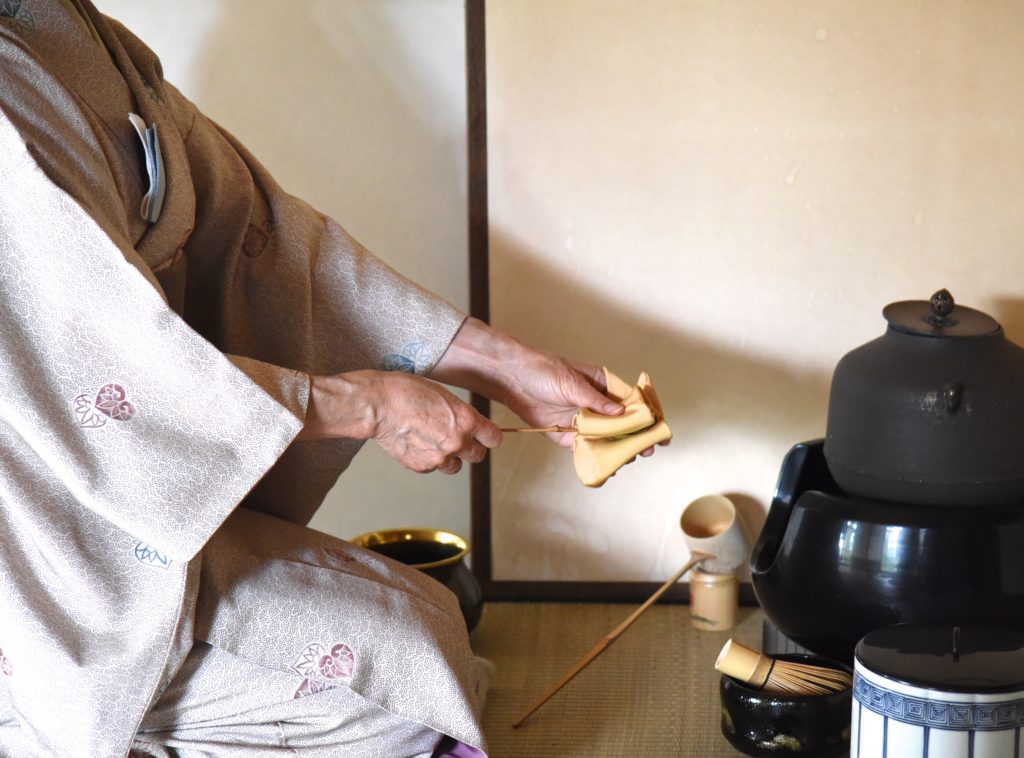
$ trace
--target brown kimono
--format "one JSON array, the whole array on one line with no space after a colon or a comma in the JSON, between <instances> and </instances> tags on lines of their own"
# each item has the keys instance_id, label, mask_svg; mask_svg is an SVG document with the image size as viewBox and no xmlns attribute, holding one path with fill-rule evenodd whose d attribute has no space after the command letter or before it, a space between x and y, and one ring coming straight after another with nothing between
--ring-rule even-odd
<instances>
[{"instance_id":1,"label":"brown kimono","mask_svg":"<svg viewBox=\"0 0 1024 758\"><path fill-rule=\"evenodd\" d=\"M225 755L231 754L231 726L218 715L181 713L182 704L230 701L234 715L287 702L290 723L301 721L302 701L351 709L351 752L324 754L399 755L389 734L406 728L410 754L428 754L440 732L481 747L475 704L476 670L456 601L431 579L304 527L359 446L355 441L292 442L303 422L310 373L330 374L364 367L427 371L442 356L464 314L400 276L362 249L337 224L281 190L245 149L163 80L156 56L125 29L82 1L84 20L59 0L0 0L0 755L124 756L140 729L171 733L178 721L204 722L221 730ZM150 191L158 144L163 173L162 207ZM155 130L148 155L128 113ZM224 690L215 698L198 692L212 681ZM284 754L291 754L289 730L279 724Z\"/></svg>"}]
</instances>

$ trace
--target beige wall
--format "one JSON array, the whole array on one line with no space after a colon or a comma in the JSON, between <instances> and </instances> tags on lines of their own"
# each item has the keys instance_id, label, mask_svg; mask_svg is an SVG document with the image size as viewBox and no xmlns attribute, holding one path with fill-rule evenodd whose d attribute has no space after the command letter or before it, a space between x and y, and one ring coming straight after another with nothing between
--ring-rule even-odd
<instances>
[{"instance_id":1,"label":"beige wall","mask_svg":"<svg viewBox=\"0 0 1024 758\"><path fill-rule=\"evenodd\" d=\"M904 2L659 0L502 0L488 3L492 306L495 323L560 352L610 367L632 381L641 369L651 372L677 437L670 447L623 470L599 491L579 486L568 459L534 436L510 438L494 458L495 568L498 579L660 579L672 573L687 557L676 522L683 505L704 493L737 493L752 531L760 525L783 456L792 443L823 435L831 368L846 351L882 333L881 307L892 300L924 298L947 286L960 302L986 310L1002 321L1010 337L1024 342L1024 5L966 0Z\"/></svg>"},{"instance_id":2,"label":"beige wall","mask_svg":"<svg viewBox=\"0 0 1024 758\"><path fill-rule=\"evenodd\" d=\"M657 0L494 0L487 4L494 322L550 349L608 365L631 380L643 368L652 373L677 435L671 446L623 471L597 492L581 488L564 453L534 436L509 437L493 461L497 578L660 579L686 559L675 521L684 503L707 492L736 492L752 531L759 525L785 451L793 442L822 435L830 371L842 353L882 332L881 307L891 300L924 297L944 285L962 302L987 310L1024 342L1024 302L1021 298L1024 177L1024 12L1018 4L971 0L900 2ZM98 0L102 10L124 21L161 54L168 78L260 155L285 186L334 216L379 255L461 306L466 304L462 3L457 0L215 0L191 4ZM419 476L402 471L369 447L335 490L316 525L344 536L379 526L431 524L468 532L468 477Z\"/></svg>"},{"instance_id":3,"label":"beige wall","mask_svg":"<svg viewBox=\"0 0 1024 758\"><path fill-rule=\"evenodd\" d=\"M464 43L463 5L457 0L214 0L186 3L127 0L95 0L100 9L123 22L160 54L167 79L251 148L286 188L340 221L360 241L398 269L465 309L468 303L466 245ZM421 476L401 469L371 443L333 491L313 525L343 537L378 528L411 525L441 526L469 535L468 474Z\"/></svg>"}]
</instances>

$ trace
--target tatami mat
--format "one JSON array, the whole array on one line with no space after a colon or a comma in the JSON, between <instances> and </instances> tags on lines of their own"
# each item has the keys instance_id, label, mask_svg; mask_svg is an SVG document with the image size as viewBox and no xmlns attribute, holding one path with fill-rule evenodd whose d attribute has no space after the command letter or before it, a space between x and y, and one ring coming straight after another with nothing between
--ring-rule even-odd
<instances>
[{"instance_id":1,"label":"tatami mat","mask_svg":"<svg viewBox=\"0 0 1024 758\"><path fill-rule=\"evenodd\" d=\"M760 644L762 615L758 610L741 609L739 625L731 632L697 632L690 627L688 605L654 606L641 616L616 642L517 730L510 724L604 636L619 625L636 607L616 604L493 603L486 606L483 618L472 637L474 651L494 663L497 669L483 718L492 758L613 758L640 756L651 758L710 758L740 755L726 741L720 732L719 675L712 669L716 656L729 636L756 647Z\"/></svg>"}]
</instances>

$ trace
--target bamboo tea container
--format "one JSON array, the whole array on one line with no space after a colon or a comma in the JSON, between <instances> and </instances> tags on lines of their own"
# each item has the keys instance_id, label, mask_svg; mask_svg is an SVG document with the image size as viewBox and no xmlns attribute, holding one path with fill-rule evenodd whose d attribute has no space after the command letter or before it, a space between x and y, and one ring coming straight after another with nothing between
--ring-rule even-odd
<instances>
[{"instance_id":1,"label":"bamboo tea container","mask_svg":"<svg viewBox=\"0 0 1024 758\"><path fill-rule=\"evenodd\" d=\"M692 570L689 582L691 627L704 631L724 631L732 629L736 625L738 609L738 580L735 572L723 573L712 573L704 571L699 567Z\"/></svg>"}]
</instances>

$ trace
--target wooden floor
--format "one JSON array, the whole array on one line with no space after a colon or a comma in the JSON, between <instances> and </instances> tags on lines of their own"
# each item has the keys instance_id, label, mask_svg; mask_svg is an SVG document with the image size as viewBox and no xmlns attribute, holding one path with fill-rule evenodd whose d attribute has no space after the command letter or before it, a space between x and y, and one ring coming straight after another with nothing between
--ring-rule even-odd
<instances>
[{"instance_id":1,"label":"wooden floor","mask_svg":"<svg viewBox=\"0 0 1024 758\"><path fill-rule=\"evenodd\" d=\"M612 604L492 603L485 608L483 619L472 635L473 650L496 665L494 684L488 694L484 725L492 758L618 758L640 756L647 758L708 758L740 756L725 740L720 730L719 675L712 669L719 650L730 636L755 647L760 644L762 615L758 609L742 609L738 626L731 632L699 632L690 627L688 605L653 606L603 654L517 730L510 724L600 639L622 622L636 606Z\"/></svg>"}]
</instances>

